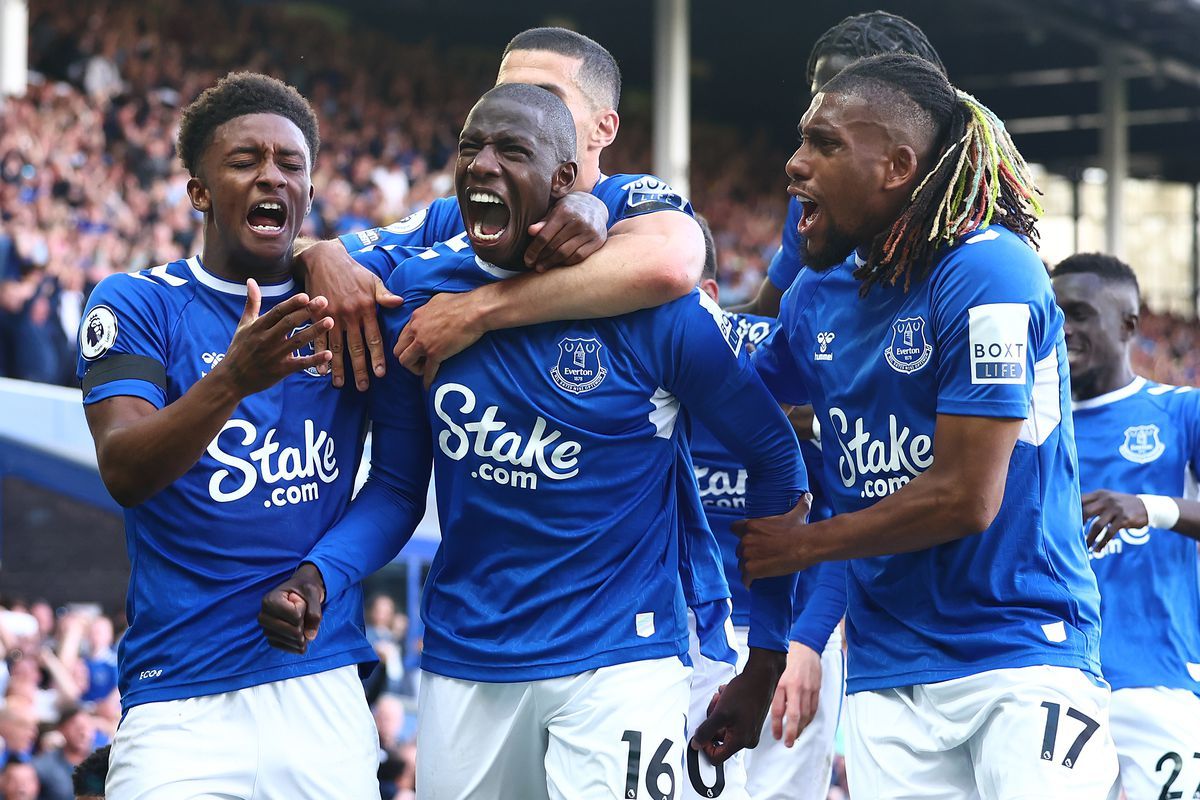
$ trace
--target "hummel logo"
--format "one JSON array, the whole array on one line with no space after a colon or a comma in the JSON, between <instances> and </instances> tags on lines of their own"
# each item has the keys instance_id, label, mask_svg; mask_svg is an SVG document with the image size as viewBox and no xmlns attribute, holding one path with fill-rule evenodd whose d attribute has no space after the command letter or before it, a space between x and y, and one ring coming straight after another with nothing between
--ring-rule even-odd
<instances>
[{"instance_id":1,"label":"hummel logo","mask_svg":"<svg viewBox=\"0 0 1200 800\"><path fill-rule=\"evenodd\" d=\"M818 332L817 341L819 345L819 352L814 353L814 359L820 361L833 361L833 354L828 351L828 347L836 337L834 332Z\"/></svg>"}]
</instances>

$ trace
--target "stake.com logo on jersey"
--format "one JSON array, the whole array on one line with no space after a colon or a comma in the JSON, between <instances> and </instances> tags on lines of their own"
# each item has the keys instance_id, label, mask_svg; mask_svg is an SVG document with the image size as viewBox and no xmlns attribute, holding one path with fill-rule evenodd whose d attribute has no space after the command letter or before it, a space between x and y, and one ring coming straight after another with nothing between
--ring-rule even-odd
<instances>
[{"instance_id":1,"label":"stake.com logo on jersey","mask_svg":"<svg viewBox=\"0 0 1200 800\"><path fill-rule=\"evenodd\" d=\"M858 486L861 498L880 498L892 494L931 466L933 462L933 439L925 433L913 436L908 426L901 426L894 414L889 414L887 439L876 439L866 428L864 420L858 417L851 422L844 411L836 406L829 409L833 437L842 453L837 462L839 476L845 488L852 489Z\"/></svg>"},{"instance_id":2,"label":"stake.com logo on jersey","mask_svg":"<svg viewBox=\"0 0 1200 800\"><path fill-rule=\"evenodd\" d=\"M260 482L271 488L263 502L264 507L281 507L316 501L320 496L321 485L334 482L340 474L335 455L335 445L332 436L323 430L318 431L311 419L304 420L304 442L302 447L283 447L276 439L279 431L275 428L268 429L260 443L256 426L246 420L230 419L207 447L206 454L227 468L215 470L208 483L209 494L215 502L226 503L244 499ZM257 446L248 452L249 460L232 453L230 445ZM236 436L231 438L225 435L231 432Z\"/></svg>"},{"instance_id":3,"label":"stake.com logo on jersey","mask_svg":"<svg viewBox=\"0 0 1200 800\"><path fill-rule=\"evenodd\" d=\"M484 461L470 476L490 482L525 489L537 490L539 477L558 481L571 478L578 474L578 456L582 449L580 442L564 439L560 431L547 431L547 421L538 415L528 436L507 429L508 423L499 418L500 408L491 404L475 419L466 422L460 415L471 415L477 404L476 394L468 387L457 383L447 383L437 388L434 397L435 415L448 427L437 436L439 448L450 460L461 461L469 451Z\"/></svg>"}]
</instances>

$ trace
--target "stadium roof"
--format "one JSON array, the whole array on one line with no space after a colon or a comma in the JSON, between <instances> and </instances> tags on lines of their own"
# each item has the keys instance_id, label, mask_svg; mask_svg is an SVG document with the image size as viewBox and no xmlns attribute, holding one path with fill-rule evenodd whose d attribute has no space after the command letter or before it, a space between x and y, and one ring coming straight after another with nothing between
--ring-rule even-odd
<instances>
[{"instance_id":1,"label":"stadium roof","mask_svg":"<svg viewBox=\"0 0 1200 800\"><path fill-rule=\"evenodd\" d=\"M1102 89L1105 60L1116 62L1127 79L1130 175L1200 183L1200 0L879 0L870 3L853 0L691 0L693 116L765 126L784 143L792 139L795 124L809 97L803 74L808 51L820 33L846 15L881 8L910 18L925 30L943 58L954 82L979 97L1007 121L1026 157L1067 175L1101 163ZM440 41L500 47L514 32L537 24L567 24L603 41L621 61L628 86L649 86L652 71L653 3L636 0L544 0L530 0L517 4L464 0L449 4L439 0L358 0L357 11L370 14L376 24L389 17L399 37L412 38L434 32Z\"/></svg>"}]
</instances>

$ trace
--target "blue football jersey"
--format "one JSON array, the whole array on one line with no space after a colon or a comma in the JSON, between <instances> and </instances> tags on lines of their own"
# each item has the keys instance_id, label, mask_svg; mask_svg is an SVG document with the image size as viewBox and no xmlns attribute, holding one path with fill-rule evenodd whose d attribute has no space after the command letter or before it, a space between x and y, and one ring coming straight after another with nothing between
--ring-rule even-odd
<instances>
[{"instance_id":1,"label":"blue football jersey","mask_svg":"<svg viewBox=\"0 0 1200 800\"><path fill-rule=\"evenodd\" d=\"M983 533L917 552L854 560L848 570L849 691L858 691L948 680L995 668L1040 665L1075 667L1099 675L1099 597L1081 537L1080 503L1062 319L1043 265L1027 243L1003 227L992 225L939 252L929 272L910 287L875 287L861 298L855 255L824 273L804 269L782 301L780 330L754 352L762 374L780 402L813 404L820 421L825 467L822 483L837 514L857 511L896 491L932 465L934 428L938 414L1025 419L1011 457L1002 505L992 524Z\"/></svg>"},{"instance_id":2,"label":"blue football jersey","mask_svg":"<svg viewBox=\"0 0 1200 800\"><path fill-rule=\"evenodd\" d=\"M131 575L126 608L129 626L119 645L119 686L124 708L148 702L195 697L376 660L363 632L361 592L356 587L327 603L320 640L301 657L269 647L256 621L263 595L291 575L299 561L347 508L362 446L367 401L358 392L337 390L314 370L300 372L242 401L195 465L182 478L124 514ZM198 257L131 274L117 274L104 279L91 295L81 328L78 374L83 382L85 405L116 396L140 397L160 409L178 399L222 360L243 312L246 288L206 272ZM262 286L262 314L295 292L291 282Z\"/></svg>"},{"instance_id":3,"label":"blue football jersey","mask_svg":"<svg viewBox=\"0 0 1200 800\"><path fill-rule=\"evenodd\" d=\"M575 322L564 321L491 332L442 366L429 392L406 370L394 369L372 389L373 473L413 472L412 455L422 451L407 423L418 416L428 420L424 452L432 451L442 540L423 590L424 669L460 679L501 682L543 679L629 661L684 655L687 630L679 571L679 487L695 484L678 476L681 404L718 431L755 469L748 484L747 514L774 514L792 508L806 484L791 429L750 366L742 342L707 296L695 292L675 302L621 317ZM515 275L476 259L461 236L424 252L393 270L388 287L407 301L385 317L389 337L397 335L411 314L434 293L467 291ZM384 562L399 545L357 525L359 502L308 557L320 568L332 592L357 579L364 563ZM766 581L759 596L775 603L785 639L791 608L792 580Z\"/></svg>"},{"instance_id":4,"label":"blue football jersey","mask_svg":"<svg viewBox=\"0 0 1200 800\"><path fill-rule=\"evenodd\" d=\"M789 197L786 219L781 233L781 245L768 266L768 277L772 284L782 292L787 290L795 280L802 267L799 252L800 237L798 227L802 214L802 205L795 197Z\"/></svg>"},{"instance_id":5,"label":"blue football jersey","mask_svg":"<svg viewBox=\"0 0 1200 800\"><path fill-rule=\"evenodd\" d=\"M1150 528L1121 529L1102 551L1091 555L1100 590L1103 625L1101 660L1105 676L1114 689L1161 686L1200 693L1200 566L1196 541L1174 532ZM1200 466L1200 393L1189 387L1174 387L1137 378L1132 384L1113 392L1074 404L1075 433L1079 457L1081 490L1085 493L1101 489L1131 494L1146 494L1193 499Z\"/></svg>"},{"instance_id":6,"label":"blue football jersey","mask_svg":"<svg viewBox=\"0 0 1200 800\"><path fill-rule=\"evenodd\" d=\"M450 240L466 231L455 196L436 200L428 209L416 213L395 224L340 237L350 254L361 255L360 263L385 276L412 254L412 248L422 248ZM692 502L693 493L685 486L680 488L681 503L685 504L681 520L681 579L687 604L693 608L730 597L730 591L721 562L720 552L699 505ZM590 191L609 208L609 226L629 218L660 211L678 211L695 216L689 201L659 178L647 173L630 174L603 175ZM691 472L690 456L684 442L679 456L683 462L678 473L689 481ZM383 251L389 256L384 261L379 253L370 250Z\"/></svg>"}]
</instances>

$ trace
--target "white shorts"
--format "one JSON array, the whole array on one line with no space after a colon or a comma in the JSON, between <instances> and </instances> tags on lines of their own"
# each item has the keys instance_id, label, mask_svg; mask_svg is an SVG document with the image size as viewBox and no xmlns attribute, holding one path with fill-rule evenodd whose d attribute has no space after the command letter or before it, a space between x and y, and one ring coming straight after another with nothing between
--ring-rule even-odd
<instances>
[{"instance_id":1,"label":"white shorts","mask_svg":"<svg viewBox=\"0 0 1200 800\"><path fill-rule=\"evenodd\" d=\"M1156 687L1123 689L1112 692L1110 717L1120 765L1121 780L1129 800L1158 800L1162 798L1190 800L1200 796L1200 697L1186 690Z\"/></svg>"},{"instance_id":2,"label":"white shorts","mask_svg":"<svg viewBox=\"0 0 1200 800\"><path fill-rule=\"evenodd\" d=\"M772 735L770 715L765 721L758 747L745 752L749 796L755 800L825 800L831 783L836 733L845 692L844 661L840 628L835 628L821 655L822 681L816 715L790 748ZM749 654L747 640L748 628L738 627L737 632L739 667L743 666Z\"/></svg>"},{"instance_id":3,"label":"white shorts","mask_svg":"<svg viewBox=\"0 0 1200 800\"><path fill-rule=\"evenodd\" d=\"M122 720L112 746L104 796L110 800L326 800L336 797L351 800L378 800L379 737L354 665L311 675L287 679L220 694L133 706Z\"/></svg>"},{"instance_id":4,"label":"white shorts","mask_svg":"<svg viewBox=\"0 0 1200 800\"><path fill-rule=\"evenodd\" d=\"M965 800L976 797L985 800L1115 800L1119 795L1117 759L1109 724L1109 690L1075 668L1037 666L984 672L963 678L922 685L856 693L848 697L847 771L854 800Z\"/></svg>"},{"instance_id":5,"label":"white shorts","mask_svg":"<svg viewBox=\"0 0 1200 800\"><path fill-rule=\"evenodd\" d=\"M748 800L746 786L745 751L740 751L719 765L714 765L703 752L689 748L685 754L687 779L682 782L681 797L690 800L698 798L720 798L724 800ZM695 614L689 608L689 655L693 664L687 733L689 741L696 728L706 719L710 702L720 687L728 683L738 673L735 664L710 658L701 652ZM727 611L724 618L727 624L704 631L704 636L721 637L723 641L715 643L716 647L704 647L710 652L725 648L737 655L731 619ZM729 601L724 601L726 609L730 608Z\"/></svg>"},{"instance_id":6,"label":"white shorts","mask_svg":"<svg viewBox=\"0 0 1200 800\"><path fill-rule=\"evenodd\" d=\"M519 683L487 683L459 680L424 671L420 686L418 713L417 788L419 800L610 800L615 797L677 799L683 770L690 671L677 657L613 665L571 676Z\"/></svg>"}]
</instances>

